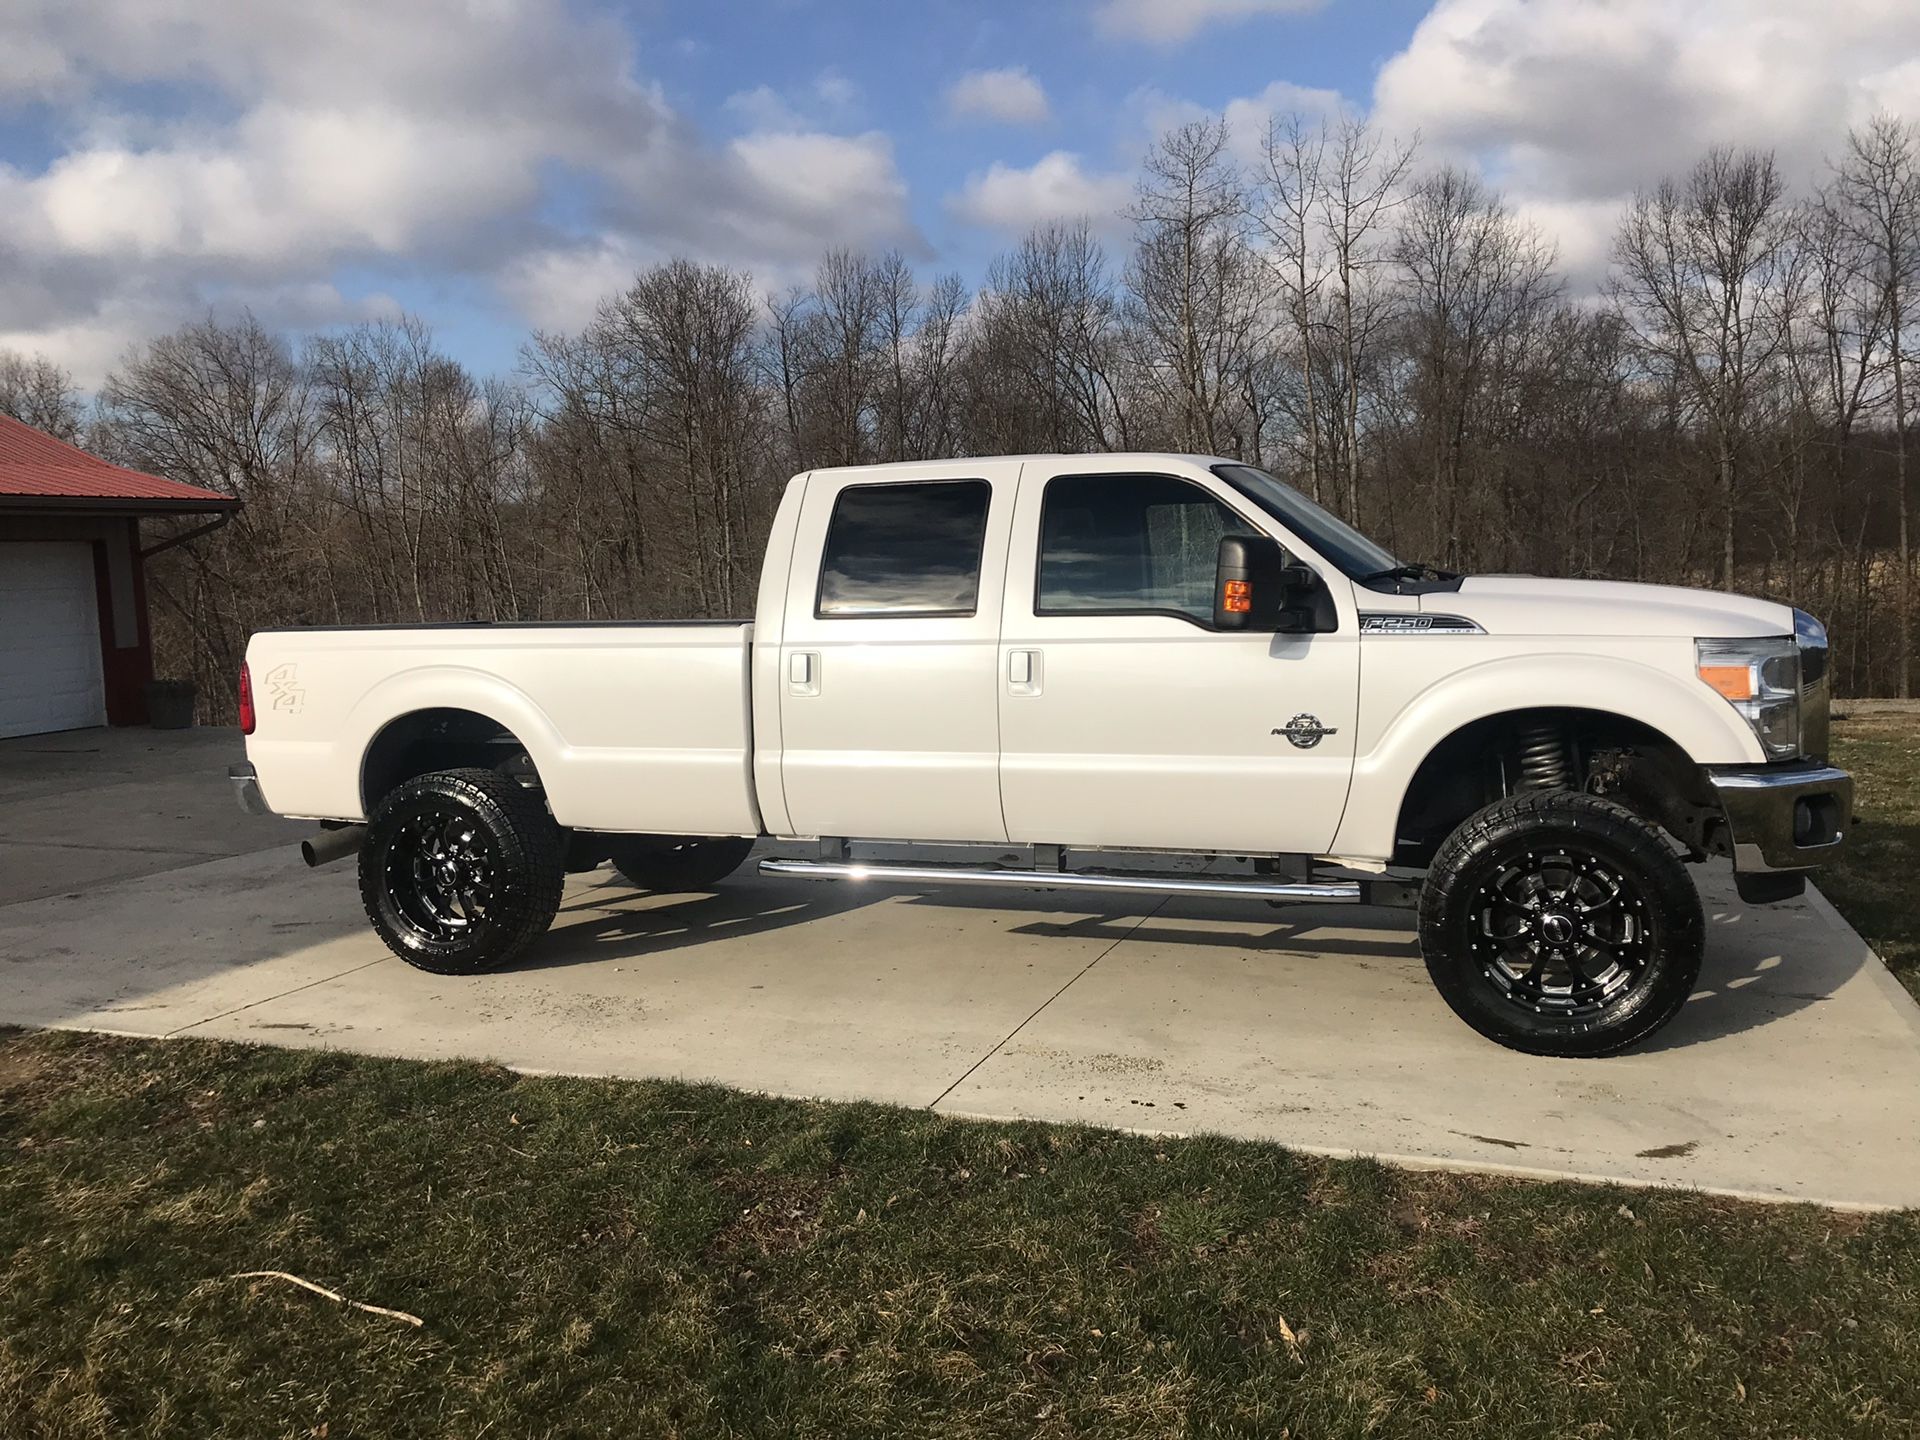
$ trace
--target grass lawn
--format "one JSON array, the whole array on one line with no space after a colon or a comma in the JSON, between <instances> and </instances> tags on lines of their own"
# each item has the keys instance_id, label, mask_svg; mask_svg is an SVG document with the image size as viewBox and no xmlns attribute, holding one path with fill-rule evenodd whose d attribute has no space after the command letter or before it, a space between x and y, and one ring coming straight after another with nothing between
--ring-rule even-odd
<instances>
[{"instance_id":1,"label":"grass lawn","mask_svg":"<svg viewBox=\"0 0 1920 1440\"><path fill-rule=\"evenodd\" d=\"M1920 782L1920 714L1865 714L1835 722L1833 760L1854 774L1856 820L1843 863L1819 875L1818 886L1889 965L1912 993L1920 995ZM1847 702L1839 702L1838 708L1844 715Z\"/></svg>"},{"instance_id":2,"label":"grass lawn","mask_svg":"<svg viewBox=\"0 0 1920 1440\"><path fill-rule=\"evenodd\" d=\"M962 1122L880 1107L793 1103L680 1085L520 1078L497 1070L218 1045L0 1033L0 1436L39 1436L1087 1435L1911 1436L1920 1432L1920 1214L1868 1218L1671 1194L1407 1173L1223 1140L1164 1141L1070 1128ZM276 1269L423 1319L422 1326L348 1308L279 1280L229 1277Z\"/></svg>"}]
</instances>

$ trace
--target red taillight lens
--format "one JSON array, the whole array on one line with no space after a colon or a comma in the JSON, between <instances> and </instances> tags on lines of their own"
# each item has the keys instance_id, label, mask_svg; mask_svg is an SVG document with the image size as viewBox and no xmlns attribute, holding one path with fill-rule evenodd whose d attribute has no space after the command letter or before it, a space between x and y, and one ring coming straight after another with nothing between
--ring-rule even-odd
<instances>
[{"instance_id":1,"label":"red taillight lens","mask_svg":"<svg viewBox=\"0 0 1920 1440\"><path fill-rule=\"evenodd\" d=\"M239 721L243 734L249 735L254 732L256 724L256 715L251 684L249 667L244 662L239 675L238 698Z\"/></svg>"}]
</instances>

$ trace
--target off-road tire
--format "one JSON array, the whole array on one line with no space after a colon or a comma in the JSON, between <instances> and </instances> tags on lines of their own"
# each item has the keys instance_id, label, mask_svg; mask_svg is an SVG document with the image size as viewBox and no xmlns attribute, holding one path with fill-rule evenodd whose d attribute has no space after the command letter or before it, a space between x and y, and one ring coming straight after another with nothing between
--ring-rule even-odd
<instances>
[{"instance_id":1,"label":"off-road tire","mask_svg":"<svg viewBox=\"0 0 1920 1440\"><path fill-rule=\"evenodd\" d=\"M406 780L376 806L359 857L360 894L370 923L395 955L419 969L442 975L474 975L508 965L549 928L558 909L565 877L563 834L538 793L495 769L465 768L430 773ZM468 839L475 875L484 874L485 906L461 925L449 920L443 928L459 933L435 934L432 922L423 923L420 885L410 874L423 851L422 833L442 817Z\"/></svg>"},{"instance_id":2,"label":"off-road tire","mask_svg":"<svg viewBox=\"0 0 1920 1440\"><path fill-rule=\"evenodd\" d=\"M1476 1031L1505 1046L1532 1054L1581 1058L1613 1055L1645 1039L1671 1020L1692 993L1703 957L1704 926L1699 895L1679 855L1657 826L1613 800L1568 791L1527 793L1500 800L1467 819L1442 843L1429 869L1419 907L1420 941L1431 979L1450 1007ZM1542 966L1534 960L1532 977L1516 977L1513 955L1538 955L1543 950L1565 968L1567 994L1545 994ZM1609 961L1626 976L1611 997L1587 972L1607 974ZM1620 881L1620 912L1613 915L1600 877ZM1596 990L1585 1012L1553 1005L1573 1006L1583 980ZM1576 938L1557 947L1549 942L1572 926ZM1531 893L1539 903L1515 905L1506 897ZM1638 968L1628 973L1619 958L1631 950ZM1555 891L1553 876L1573 877Z\"/></svg>"},{"instance_id":3,"label":"off-road tire","mask_svg":"<svg viewBox=\"0 0 1920 1440\"><path fill-rule=\"evenodd\" d=\"M616 871L640 889L665 893L678 893L708 889L737 870L752 849L753 840L739 837L690 839L664 846L654 837L619 837L609 848L609 858Z\"/></svg>"}]
</instances>

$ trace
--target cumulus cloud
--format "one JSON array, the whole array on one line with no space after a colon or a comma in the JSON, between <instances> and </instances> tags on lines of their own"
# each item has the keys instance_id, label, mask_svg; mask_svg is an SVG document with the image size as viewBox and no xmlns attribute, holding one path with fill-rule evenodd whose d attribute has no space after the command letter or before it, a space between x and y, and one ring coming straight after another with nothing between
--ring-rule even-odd
<instances>
[{"instance_id":1,"label":"cumulus cloud","mask_svg":"<svg viewBox=\"0 0 1920 1440\"><path fill-rule=\"evenodd\" d=\"M1208 25L1274 14L1306 12L1320 8L1326 0L1101 0L1095 14L1100 27L1108 34L1160 44L1180 44Z\"/></svg>"},{"instance_id":2,"label":"cumulus cloud","mask_svg":"<svg viewBox=\"0 0 1920 1440\"><path fill-rule=\"evenodd\" d=\"M1030 167L1020 168L996 162L985 171L971 175L960 192L947 200L951 212L967 223L1017 236L1046 221L1086 219L1098 229L1113 229L1131 196L1134 183L1131 173L1088 171L1075 153L1054 150Z\"/></svg>"},{"instance_id":3,"label":"cumulus cloud","mask_svg":"<svg viewBox=\"0 0 1920 1440\"><path fill-rule=\"evenodd\" d=\"M1664 0L1439 0L1403 51L1382 68L1375 87L1375 114L1384 126L1404 134L1420 131L1427 156L1477 163L1559 237L1569 269L1595 271L1620 205L1634 190L1685 169L1715 144L1773 149L1790 181L1809 182L1842 143L1845 128L1881 107L1920 114L1920 34L1920 6L1891 0L1833 0L1817 7L1800 0L1698 0L1681 7Z\"/></svg>"},{"instance_id":4,"label":"cumulus cloud","mask_svg":"<svg viewBox=\"0 0 1920 1440\"><path fill-rule=\"evenodd\" d=\"M207 0L191 5L135 0L21 0L0 53L0 94L44 109L71 143L38 168L0 167L0 296L12 346L43 350L94 382L110 333L123 345L220 304L252 303L270 325L358 319L366 304L332 288L342 270L451 273L490 283L530 315L578 311L569 296L586 275L617 285L604 257L655 258L678 249L749 267L782 267L837 243L921 246L887 139L824 129L858 99L846 81L830 71L813 84L805 111L747 114L747 132L725 143L702 134L638 70L629 34L617 20L568 0L333 0Z\"/></svg>"},{"instance_id":5,"label":"cumulus cloud","mask_svg":"<svg viewBox=\"0 0 1920 1440\"><path fill-rule=\"evenodd\" d=\"M972 71L962 76L947 92L947 107L954 116L980 118L1009 124L1030 125L1045 123L1050 113L1048 100L1042 85L1023 67Z\"/></svg>"}]
</instances>

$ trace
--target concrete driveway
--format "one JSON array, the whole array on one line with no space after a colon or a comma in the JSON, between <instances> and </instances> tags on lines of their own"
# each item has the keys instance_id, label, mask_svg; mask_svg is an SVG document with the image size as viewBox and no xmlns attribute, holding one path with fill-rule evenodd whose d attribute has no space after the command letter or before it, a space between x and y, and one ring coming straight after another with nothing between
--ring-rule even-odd
<instances>
[{"instance_id":1,"label":"concrete driveway","mask_svg":"<svg viewBox=\"0 0 1920 1440\"><path fill-rule=\"evenodd\" d=\"M711 895L639 895L606 870L571 882L556 930L519 969L466 981L425 975L391 958L364 926L351 863L309 873L290 843L305 827L239 815L222 778L239 745L231 732L98 732L0 743L0 1022L333 1047L392 1055L487 1058L532 1071L706 1079L757 1090L1166 1131L1210 1131L1416 1164L1666 1185L1866 1207L1920 1205L1920 1010L1823 900L1745 911L1723 875L1706 877L1712 933L1701 988L1679 1018L1643 1052L1602 1062L1544 1061L1495 1048L1458 1022L1430 989L1406 914L1348 907L1273 909L1258 905L837 887L743 873Z\"/></svg>"}]
</instances>

